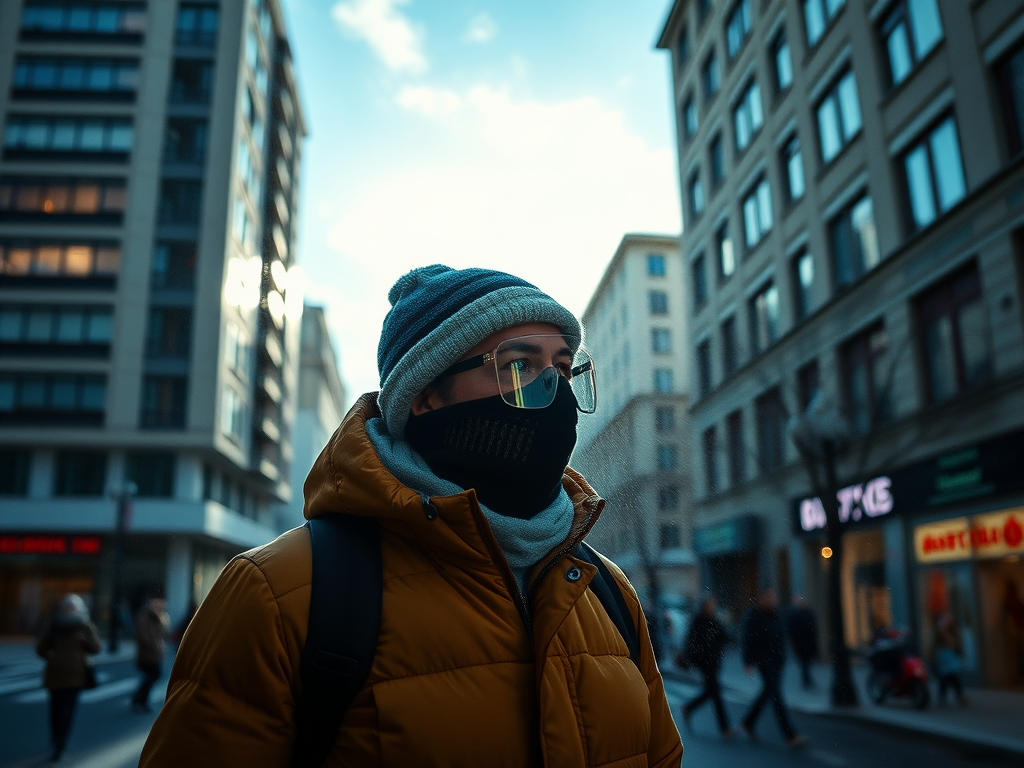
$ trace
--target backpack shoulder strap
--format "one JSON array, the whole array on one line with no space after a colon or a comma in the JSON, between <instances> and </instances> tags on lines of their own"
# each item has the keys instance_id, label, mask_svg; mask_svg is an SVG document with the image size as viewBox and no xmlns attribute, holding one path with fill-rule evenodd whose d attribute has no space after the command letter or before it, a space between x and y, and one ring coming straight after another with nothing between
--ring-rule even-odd
<instances>
[{"instance_id":1,"label":"backpack shoulder strap","mask_svg":"<svg viewBox=\"0 0 1024 768\"><path fill-rule=\"evenodd\" d=\"M352 701L368 676L374 658L380 626L383 583L379 531L376 519L346 514L331 514L306 522L312 544L312 582L307 637L301 661L302 694L295 711L296 728L291 768L317 768L323 764L335 741L340 724Z\"/></svg>"},{"instance_id":2,"label":"backpack shoulder strap","mask_svg":"<svg viewBox=\"0 0 1024 768\"><path fill-rule=\"evenodd\" d=\"M633 622L620 587L600 555L587 542L581 542L576 554L582 559L594 565L598 570L598 574L591 581L589 587L595 594L625 641L632 661L639 669L640 652L639 639L637 629Z\"/></svg>"}]
</instances>

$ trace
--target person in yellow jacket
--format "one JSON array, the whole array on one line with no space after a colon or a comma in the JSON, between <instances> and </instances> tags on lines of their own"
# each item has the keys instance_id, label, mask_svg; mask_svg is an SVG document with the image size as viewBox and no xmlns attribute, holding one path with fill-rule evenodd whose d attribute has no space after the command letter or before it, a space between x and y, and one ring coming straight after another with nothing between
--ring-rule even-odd
<instances>
[{"instance_id":1,"label":"person in yellow jacket","mask_svg":"<svg viewBox=\"0 0 1024 768\"><path fill-rule=\"evenodd\" d=\"M379 524L383 582L380 631L370 674L346 712L324 765L357 768L432 766L476 768L679 767L684 750L670 712L640 604L624 575L608 561L639 635L639 661L631 661L627 644L589 585L599 569L575 554L606 505L585 479L567 466L576 440L577 415L594 411L597 395L592 362L581 346L581 326L571 313L530 283L502 272L435 265L408 272L392 287L378 350L381 391L360 397L321 453L304 483L304 516L353 515L373 517ZM165 704L144 747L140 768L224 766L283 768L291 761L311 591L311 545L308 531L300 527L226 565L185 635L172 670Z\"/></svg>"}]
</instances>

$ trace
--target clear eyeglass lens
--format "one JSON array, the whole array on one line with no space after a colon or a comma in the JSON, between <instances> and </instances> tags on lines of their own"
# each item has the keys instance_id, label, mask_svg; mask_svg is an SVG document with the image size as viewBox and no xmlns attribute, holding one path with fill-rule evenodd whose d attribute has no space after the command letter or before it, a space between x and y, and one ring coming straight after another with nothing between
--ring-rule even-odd
<instances>
[{"instance_id":1,"label":"clear eyeglass lens","mask_svg":"<svg viewBox=\"0 0 1024 768\"><path fill-rule=\"evenodd\" d=\"M574 339L556 335L539 335L513 338L503 341L495 351L495 368L500 392L504 401L510 405L521 408L543 408L549 406L556 396L559 376L569 380L581 411L592 414L596 407L596 391L592 359L583 349L573 353L571 348L579 345Z\"/></svg>"}]
</instances>

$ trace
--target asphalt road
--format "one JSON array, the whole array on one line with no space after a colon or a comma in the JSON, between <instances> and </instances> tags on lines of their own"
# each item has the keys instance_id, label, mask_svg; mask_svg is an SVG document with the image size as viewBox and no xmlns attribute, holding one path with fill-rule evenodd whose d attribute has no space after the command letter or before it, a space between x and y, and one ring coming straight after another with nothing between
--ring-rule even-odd
<instances>
[{"instance_id":1,"label":"asphalt road","mask_svg":"<svg viewBox=\"0 0 1024 768\"><path fill-rule=\"evenodd\" d=\"M764 711L757 728L758 741L752 742L743 734L724 742L718 734L710 704L692 717L692 730L682 732L685 749L683 768L709 768L743 766L802 768L898 768L921 765L930 768L999 768L1013 766L1020 768L1024 760L979 749L965 748L865 723L818 716L793 715L794 726L811 740L805 747L793 751L784 744L770 708ZM103 666L101 686L82 695L64 763L75 768L127 768L135 766L155 714L133 714L129 702L137 678L133 663L126 662ZM0 768L34 768L44 766L49 754L46 693L38 689L0 694ZM667 680L667 691L676 716L682 701L697 690L688 684ZM743 706L727 703L727 710L734 725L743 714ZM163 697L158 684L153 696L154 705Z\"/></svg>"}]
</instances>

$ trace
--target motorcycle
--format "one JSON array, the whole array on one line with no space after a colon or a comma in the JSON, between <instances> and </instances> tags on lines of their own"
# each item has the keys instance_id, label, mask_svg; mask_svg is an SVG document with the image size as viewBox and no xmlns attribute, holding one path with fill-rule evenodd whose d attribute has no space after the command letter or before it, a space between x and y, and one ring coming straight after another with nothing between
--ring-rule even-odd
<instances>
[{"instance_id":1,"label":"motorcycle","mask_svg":"<svg viewBox=\"0 0 1024 768\"><path fill-rule=\"evenodd\" d=\"M889 630L878 635L870 646L867 657L872 669L867 680L868 695L875 704L881 705L888 699L907 699L915 708L922 709L928 707L930 700L927 669L922 659L910 652L905 636L894 630Z\"/></svg>"}]
</instances>

